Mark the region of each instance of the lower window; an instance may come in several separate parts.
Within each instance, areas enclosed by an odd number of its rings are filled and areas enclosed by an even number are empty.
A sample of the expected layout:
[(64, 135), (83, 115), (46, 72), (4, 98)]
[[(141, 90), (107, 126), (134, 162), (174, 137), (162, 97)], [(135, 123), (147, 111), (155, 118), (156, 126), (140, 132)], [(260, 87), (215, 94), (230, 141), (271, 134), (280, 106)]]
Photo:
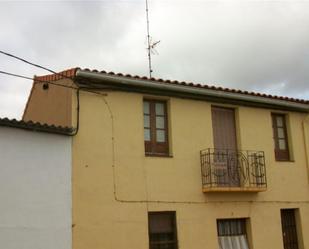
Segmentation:
[(220, 249), (249, 249), (246, 231), (246, 219), (221, 219), (217, 220), (218, 241), (219, 243)]
[(177, 249), (178, 247), (177, 239), (176, 220), (176, 216), (175, 212), (150, 212), (148, 214), (149, 236), (149, 249)]

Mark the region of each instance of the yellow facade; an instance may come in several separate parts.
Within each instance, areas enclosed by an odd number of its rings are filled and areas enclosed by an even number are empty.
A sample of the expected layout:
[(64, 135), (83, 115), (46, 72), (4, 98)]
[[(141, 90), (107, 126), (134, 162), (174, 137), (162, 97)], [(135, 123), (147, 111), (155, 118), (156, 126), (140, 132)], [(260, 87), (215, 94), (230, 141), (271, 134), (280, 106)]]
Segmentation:
[[(106, 96), (80, 91), (79, 131), (73, 138), (73, 166), (72, 171), (73, 207), (73, 249), (116, 249), (132, 248), (143, 249), (149, 247), (148, 228), (148, 211), (176, 211), (178, 247), (184, 249), (219, 249), (217, 230), (217, 219), (230, 218), (247, 218), (247, 232), (250, 249), (283, 249), (283, 244), (280, 213), (280, 209), (291, 208), (296, 209), (299, 244), (299, 249), (309, 249), (309, 167), (308, 163), (309, 147), (309, 123), (308, 113), (276, 110), (238, 105), (214, 103), (206, 101), (121, 91), (113, 91), (105, 90)], [(267, 191), (257, 193), (236, 192), (202, 193), (200, 150), (214, 147), (211, 110), (211, 105), (235, 107), (238, 150), (260, 150), (265, 152), (267, 176)], [(170, 157), (145, 156), (144, 140), (143, 103), (144, 97), (167, 100), (168, 112), (169, 138)], [(274, 112), (287, 114), (288, 134), (292, 161), (280, 162), (275, 160), (271, 113)], [(71, 119), (74, 125), (77, 119), (75, 92), (73, 91)]]
[(165, 97), (169, 107), (169, 129), (171, 157), (146, 157), (144, 152), (143, 121), (143, 94), (120, 92), (108, 92), (107, 98), (89, 93), (81, 93), (80, 130), (73, 143), (73, 218), (74, 222), (73, 235), (73, 248), (79, 249), (88, 248), (148, 248), (148, 229), (147, 212), (152, 211), (176, 210), (179, 248), (209, 248), (218, 249), (216, 219), (241, 217), (249, 218), (250, 244), (253, 249), (270, 249), (283, 248), (280, 214), (282, 208), (299, 208), (299, 225), (300, 248), (309, 248), (309, 236), (306, 236), (309, 230), (309, 197), (308, 172), (302, 124), (307, 114), (292, 112), (287, 113), (289, 118), (290, 145), (294, 160), (290, 162), (275, 162), (271, 117), (271, 110), (237, 106), (230, 106), (237, 109), (237, 123), (239, 150), (261, 150), (265, 152), (268, 185), (267, 191), (259, 193), (202, 193), (199, 151), (205, 148), (213, 148), (213, 140), (211, 114), (211, 103), (207, 102)]

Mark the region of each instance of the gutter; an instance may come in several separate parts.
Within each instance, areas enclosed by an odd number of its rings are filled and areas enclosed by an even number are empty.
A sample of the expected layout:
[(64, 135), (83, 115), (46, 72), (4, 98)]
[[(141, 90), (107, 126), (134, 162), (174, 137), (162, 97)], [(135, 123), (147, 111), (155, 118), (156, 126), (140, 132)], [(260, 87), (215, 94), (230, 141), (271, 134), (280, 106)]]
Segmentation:
[[(162, 95), (168, 95), (168, 93), (172, 93), (193, 98), (213, 100), (218, 100), (215, 102), (224, 102), (241, 103), (250, 106), (260, 106), (275, 109), (283, 109), (304, 112), (309, 112), (309, 104), (300, 103), (289, 101), (269, 98), (239, 93), (234, 93), (211, 89), (180, 85), (141, 79), (132, 79), (127, 77), (114, 75), (109, 75), (97, 72), (94, 72), (78, 69), (76, 73), (77, 83), (79, 78), (91, 81), (91, 84), (83, 81), (83, 84), (99, 88), (106, 88), (110, 87), (119, 88), (124, 88), (128, 91), (157, 92), (162, 92)], [(106, 83), (103, 86), (102, 83)]]

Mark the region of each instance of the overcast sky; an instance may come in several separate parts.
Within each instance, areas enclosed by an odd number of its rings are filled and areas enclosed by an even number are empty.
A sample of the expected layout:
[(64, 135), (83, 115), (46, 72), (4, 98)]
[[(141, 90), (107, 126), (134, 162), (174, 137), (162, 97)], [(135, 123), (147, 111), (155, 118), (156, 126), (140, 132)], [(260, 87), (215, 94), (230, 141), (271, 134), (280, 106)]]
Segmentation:
[[(158, 55), (153, 55), (153, 76), (157, 78), (172, 79), (227, 87), (309, 99), (309, 1), (226, 1), (180, 0), (148, 0), (150, 11), (150, 31), (154, 41), (161, 41), (156, 48)], [(142, 75), (148, 75), (148, 67), (146, 47), (146, 27), (145, 0), (108, 0), (98, 1), (0, 1), (0, 49), (58, 71), (74, 67), (79, 67)], [(31, 81), (0, 75), (0, 117), (20, 118), (32, 85)], [(49, 73), (1, 55), (0, 56), (0, 70), (30, 76)]]

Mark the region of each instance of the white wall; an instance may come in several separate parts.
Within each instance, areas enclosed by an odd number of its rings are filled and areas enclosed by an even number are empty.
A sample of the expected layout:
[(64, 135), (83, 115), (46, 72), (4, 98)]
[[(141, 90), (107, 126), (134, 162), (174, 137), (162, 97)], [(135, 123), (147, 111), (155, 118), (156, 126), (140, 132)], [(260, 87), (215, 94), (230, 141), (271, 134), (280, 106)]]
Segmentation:
[(67, 136), (28, 131), (14, 128), (0, 127), (0, 248), (7, 249), (71, 249), (71, 138)]

